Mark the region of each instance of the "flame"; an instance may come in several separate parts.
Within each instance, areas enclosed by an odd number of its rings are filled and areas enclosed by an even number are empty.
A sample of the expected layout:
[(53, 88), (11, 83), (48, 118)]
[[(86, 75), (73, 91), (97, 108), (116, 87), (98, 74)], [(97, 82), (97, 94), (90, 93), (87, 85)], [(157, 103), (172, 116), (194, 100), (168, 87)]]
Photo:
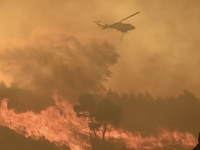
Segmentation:
[(197, 141), (192, 134), (188, 132), (184, 133), (180, 133), (179, 131), (173, 131), (173, 132), (166, 129), (161, 128), (159, 133), (156, 137), (154, 136), (146, 137), (142, 137), (140, 133), (138, 132), (133, 133), (131, 132), (126, 132), (122, 130), (112, 130), (107, 134), (109, 134), (108, 137), (112, 137), (116, 139), (120, 139), (124, 141), (126, 144), (128, 148), (141, 149), (159, 149), (163, 148), (176, 149), (176, 147), (181, 147), (186, 149), (190, 149), (196, 145), (197, 143)]
[[(54, 94), (54, 98), (56, 106), (52, 106), (42, 111), (38, 114), (33, 113), (32, 111), (28, 111), (24, 113), (16, 113), (14, 109), (8, 109), (7, 107), (8, 99), (3, 99), (1, 103), (0, 110), (0, 126), (6, 126), (18, 133), (22, 134), (27, 137), (31, 137), (34, 139), (38, 139), (43, 137), (59, 146), (65, 145), (69, 146), (73, 150), (83, 150), (87, 147), (90, 147), (89, 136), (91, 132), (88, 127), (88, 121), (84, 119), (77, 118), (75, 113), (71, 104), (61, 98), (61, 100), (56, 96)], [(160, 129), (158, 136), (142, 137), (138, 131), (134, 133), (121, 130), (117, 130), (110, 127), (106, 133), (106, 139), (112, 139), (119, 140), (123, 141), (128, 148), (141, 149), (165, 149), (163, 148), (174, 149), (179, 148), (186, 149), (190, 149), (197, 144), (197, 140), (190, 132), (182, 133), (178, 132), (177, 130), (172, 132), (166, 129)], [(101, 130), (97, 134), (101, 137)]]
[[(7, 106), (7, 99), (3, 99), (1, 104), (0, 111), (1, 118), (0, 121), (1, 125), (6, 126), (16, 131), (16, 132), (24, 134), (27, 137), (33, 137), (34, 139), (38, 139), (42, 137), (47, 138), (50, 142), (54, 142), (56, 145), (60, 146), (64, 144), (69, 146), (76, 150), (82, 149), (82, 147), (88, 146), (88, 142), (87, 144), (84, 139), (87, 138), (89, 133), (86, 127), (88, 123), (84, 120), (77, 118), (75, 113), (73, 110), (72, 106), (70, 105), (65, 101), (59, 103), (56, 98), (55, 100), (56, 104), (56, 107), (50, 107), (45, 110), (40, 112), (40, 114), (34, 114), (34, 113), (30, 111), (23, 113), (15, 113), (14, 109), (8, 109)], [(62, 110), (64, 115), (59, 114), (62, 108)]]

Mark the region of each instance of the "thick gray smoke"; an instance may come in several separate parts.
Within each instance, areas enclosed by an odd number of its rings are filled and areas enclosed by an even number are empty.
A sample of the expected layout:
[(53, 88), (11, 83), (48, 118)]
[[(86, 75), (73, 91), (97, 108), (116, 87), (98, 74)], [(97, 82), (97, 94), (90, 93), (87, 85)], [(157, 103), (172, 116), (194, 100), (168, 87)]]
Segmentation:
[(113, 65), (117, 62), (119, 56), (116, 52), (114, 46), (105, 41), (94, 40), (90, 40), (89, 42), (84, 39), (81, 40), (69, 35), (66, 35), (58, 33), (51, 33), (45, 34), (34, 34), (30, 39), (14, 42), (10, 42), (10, 45), (2, 50), (0, 57), (1, 71), (2, 72), (13, 79), (13, 82), (17, 83), (21, 88), (25, 88), (33, 91), (37, 94), (42, 95), (47, 95), (51, 96), (54, 91), (57, 90), (59, 94), (66, 97), (70, 101), (75, 100), (81, 94), (86, 92), (95, 93), (101, 93), (105, 91), (103, 84), (111, 74), (109, 67)]

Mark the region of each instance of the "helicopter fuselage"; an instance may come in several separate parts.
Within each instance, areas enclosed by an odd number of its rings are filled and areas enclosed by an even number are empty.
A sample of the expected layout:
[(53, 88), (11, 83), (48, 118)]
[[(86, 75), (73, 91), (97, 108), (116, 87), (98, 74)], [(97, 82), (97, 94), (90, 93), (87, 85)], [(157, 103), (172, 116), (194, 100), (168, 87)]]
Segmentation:
[(130, 24), (126, 24), (119, 22), (117, 23), (115, 23), (110, 25), (106, 25), (101, 29), (112, 28), (122, 32), (126, 32), (134, 29), (136, 28), (134, 26)]
[(93, 21), (97, 23), (97, 25), (101, 27), (103, 31), (103, 29), (105, 29), (110, 28), (115, 29), (123, 33), (122, 34), (121, 41), (123, 36), (123, 35), (129, 31), (135, 29), (135, 27), (134, 26), (130, 24), (125, 24), (121, 22), (139, 13), (138, 11), (137, 13), (135, 13), (125, 18), (118, 22), (114, 23), (110, 25), (106, 24), (106, 25), (99, 24), (101, 23), (98, 23), (102, 21)]

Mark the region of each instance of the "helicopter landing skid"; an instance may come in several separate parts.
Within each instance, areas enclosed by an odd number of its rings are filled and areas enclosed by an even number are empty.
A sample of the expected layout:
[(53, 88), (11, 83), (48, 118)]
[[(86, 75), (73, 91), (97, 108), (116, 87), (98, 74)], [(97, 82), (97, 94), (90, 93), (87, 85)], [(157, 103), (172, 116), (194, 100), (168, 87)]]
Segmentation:
[(122, 41), (122, 39), (125, 33), (126, 34), (128, 33), (126, 32), (122, 32), (122, 35), (120, 41)]

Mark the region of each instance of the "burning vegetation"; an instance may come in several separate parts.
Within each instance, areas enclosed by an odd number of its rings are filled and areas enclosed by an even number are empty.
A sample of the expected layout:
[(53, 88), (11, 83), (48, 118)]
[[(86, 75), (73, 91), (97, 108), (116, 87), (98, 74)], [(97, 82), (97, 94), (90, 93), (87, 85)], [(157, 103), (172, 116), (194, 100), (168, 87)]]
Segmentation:
[[(199, 132), (200, 121), (195, 118), (200, 118), (199, 99), (193, 94), (185, 90), (183, 94), (177, 97), (153, 98), (149, 93), (143, 94), (126, 93), (121, 95), (111, 90), (107, 91), (103, 84), (111, 75), (110, 66), (116, 64), (119, 57), (115, 50), (114, 46), (106, 42), (97, 41), (93, 40), (87, 44), (83, 44), (74, 37), (55, 35), (38, 35), (27, 40), (9, 44), (9, 48), (1, 52), (0, 59), (0, 71), (13, 78), (13, 83), (8, 87), (3, 81), (0, 84), (0, 96), (1, 102), (0, 113), (1, 139), (0, 149), (12, 150), (13, 148), (23, 150), (33, 148), (33, 145), (38, 145), (34, 148), (38, 150), (50, 149), (55, 150), (59, 149), (84, 150), (126, 150), (124, 149), (153, 150), (159, 149), (168, 150), (183, 150), (190, 149), (197, 144), (196, 134)], [(18, 143), (18, 147), (13, 147), (10, 143)], [(52, 96), (54, 90), (58, 90)]]
[[(8, 99), (3, 99), (1, 103), (1, 118), (0, 120), (1, 126), (4, 126), (2, 134), (7, 136), (7, 132), (12, 132), (4, 127), (9, 127), (10, 129), (16, 131), (9, 135), (12, 136), (18, 136), (17, 133), (27, 137), (27, 141), (44, 139), (54, 144), (58, 147), (65, 147), (69, 146), (72, 150), (90, 149), (94, 150), (103, 149), (119, 150), (130, 149), (142, 149), (140, 150), (149, 149), (191, 149), (197, 142), (196, 138), (191, 133), (187, 132), (180, 133), (178, 130), (172, 131), (165, 129), (160, 129), (157, 135), (146, 136), (142, 136), (140, 132), (137, 131), (133, 132), (123, 129), (119, 125), (125, 111), (125, 108), (122, 112), (122, 108), (113, 103), (111, 100), (103, 99), (96, 95), (96, 97), (90, 94), (84, 94), (80, 96), (78, 104), (72, 105), (65, 99), (58, 97), (55, 93), (54, 98), (56, 106), (51, 106), (39, 113), (35, 113), (31, 111), (16, 113), (14, 109), (8, 109), (7, 106)], [(11, 139), (7, 138), (7, 142)], [(3, 141), (3, 136), (1, 140)], [(14, 137), (13, 139), (17, 141)]]

